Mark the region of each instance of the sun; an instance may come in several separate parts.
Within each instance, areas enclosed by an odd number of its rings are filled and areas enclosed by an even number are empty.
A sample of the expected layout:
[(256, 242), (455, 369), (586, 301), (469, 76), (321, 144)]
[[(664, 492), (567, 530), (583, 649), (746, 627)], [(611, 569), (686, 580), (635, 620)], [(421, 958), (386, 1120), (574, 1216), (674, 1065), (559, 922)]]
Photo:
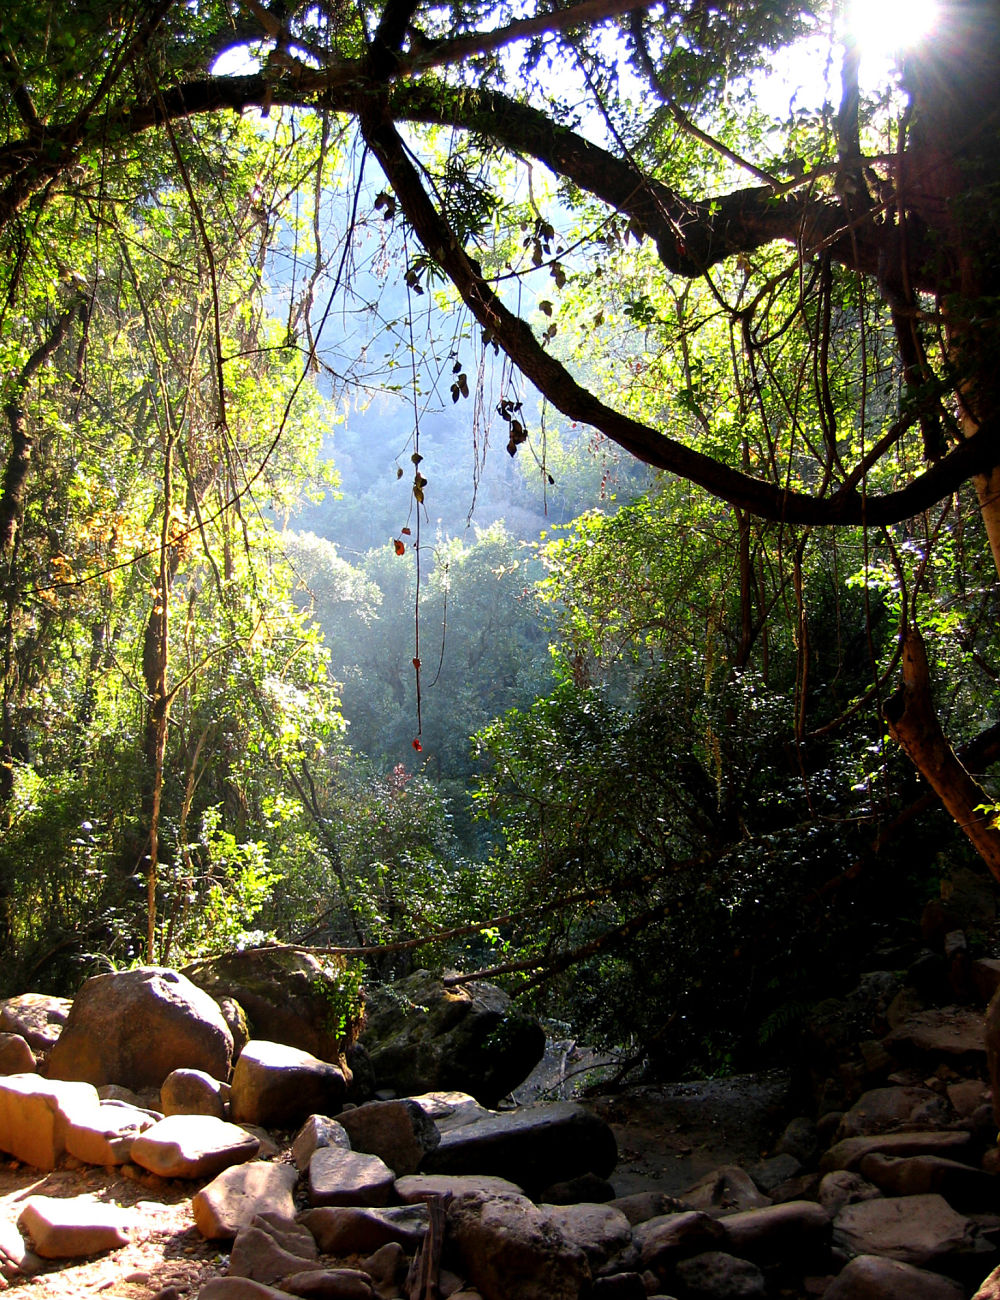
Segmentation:
[(847, 25), (857, 44), (862, 60), (871, 63), (885, 63), (929, 36), (933, 30), (939, 14), (938, 0), (850, 0), (847, 10)]

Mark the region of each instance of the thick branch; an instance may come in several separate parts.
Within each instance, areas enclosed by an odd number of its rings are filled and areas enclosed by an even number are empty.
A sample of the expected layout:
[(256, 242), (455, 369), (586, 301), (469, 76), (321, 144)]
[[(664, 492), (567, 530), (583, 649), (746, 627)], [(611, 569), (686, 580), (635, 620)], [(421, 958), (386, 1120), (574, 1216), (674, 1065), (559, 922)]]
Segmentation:
[(1000, 833), (994, 816), (982, 809), (991, 802), (986, 793), (961, 763), (945, 737), (935, 713), (931, 693), (928, 664), (924, 642), (919, 632), (912, 630), (906, 636), (903, 649), (903, 678), (901, 687), (886, 704), (885, 715), (891, 733), (938, 796), (948, 812), (968, 837), (996, 878), (1000, 881)]

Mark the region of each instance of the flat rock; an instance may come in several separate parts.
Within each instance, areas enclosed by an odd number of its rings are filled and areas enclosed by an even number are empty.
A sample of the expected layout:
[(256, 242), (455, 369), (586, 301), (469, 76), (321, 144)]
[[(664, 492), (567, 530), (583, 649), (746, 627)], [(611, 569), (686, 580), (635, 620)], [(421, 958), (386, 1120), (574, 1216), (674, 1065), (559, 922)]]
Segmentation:
[(396, 1196), (405, 1203), (423, 1202), (430, 1196), (448, 1195), (455, 1197), (480, 1192), (523, 1195), (523, 1188), (507, 1179), (489, 1175), (440, 1175), (419, 1173), (398, 1178), (395, 1183)]
[(966, 1130), (917, 1131), (901, 1132), (844, 1139), (828, 1149), (820, 1160), (820, 1170), (826, 1172), (837, 1169), (857, 1169), (865, 1155), (873, 1151), (896, 1156), (909, 1156), (926, 1154), (961, 1160), (965, 1155), (974, 1156), (973, 1136)]
[(941, 1196), (933, 1194), (880, 1198), (844, 1207), (834, 1219), (833, 1234), (834, 1243), (849, 1255), (877, 1255), (924, 1268), (959, 1252), (969, 1251), (973, 1242), (973, 1225), (969, 1219), (955, 1212)]
[(66, 1136), (71, 1119), (81, 1120), (97, 1110), (98, 1098), (95, 1088), (89, 1083), (41, 1079), (36, 1073), (0, 1077), (0, 1149), (21, 1161), (43, 1170), (53, 1170), (66, 1150)]
[(245, 1278), (229, 1277), (212, 1278), (198, 1291), (198, 1300), (287, 1300), (287, 1292)]
[(70, 999), (34, 993), (25, 993), (0, 1001), (0, 1032), (17, 1034), (25, 1039), (34, 1052), (45, 1053), (50, 1051), (60, 1035), (68, 1017), (72, 1003)]
[(960, 1284), (939, 1274), (918, 1268), (900, 1261), (863, 1254), (851, 1260), (824, 1293), (823, 1300), (962, 1300), (966, 1292)]
[(134, 1162), (162, 1177), (191, 1179), (212, 1178), (229, 1166), (252, 1160), (260, 1147), (259, 1139), (238, 1126), (205, 1115), (173, 1115), (165, 1118), (138, 1137), (132, 1144), (131, 1157)]
[(838, 1169), (824, 1175), (820, 1182), (818, 1190), (818, 1200), (832, 1218), (846, 1205), (877, 1198), (882, 1194), (878, 1188), (859, 1173), (853, 1171)]
[(428, 1221), (428, 1212), (424, 1205), (384, 1208), (349, 1206), (331, 1206), (314, 1208), (299, 1215), (299, 1221), (310, 1230), (323, 1253), (334, 1255), (372, 1253), (388, 1243), (398, 1243), (409, 1252), (413, 1252), (423, 1239)]
[(471, 1094), (457, 1091), (432, 1091), (412, 1096), (408, 1098), (421, 1108), (435, 1123), (441, 1134), (463, 1126), (485, 1117), (492, 1113), (478, 1102)]
[(938, 1193), (954, 1206), (992, 1207), (997, 1204), (998, 1181), (997, 1176), (955, 1161), (932, 1155), (920, 1155), (909, 1157), (894, 1157), (873, 1151), (863, 1158), (860, 1165), (861, 1174), (888, 1196), (908, 1196), (927, 1193)]
[(433, 1120), (418, 1103), (409, 1098), (385, 1101), (373, 1101), (341, 1113), (340, 1122), (349, 1137), (352, 1150), (379, 1156), (399, 1177), (415, 1173), (426, 1155), (440, 1144), (441, 1135)]
[(923, 1057), (967, 1057), (985, 1060), (986, 1051), (983, 1014), (969, 1007), (954, 1006), (945, 1008), (925, 1010), (910, 1016), (894, 1028), (882, 1041), (887, 1051), (899, 1059), (911, 1059)]
[(347, 1085), (341, 1068), (300, 1049), (283, 1044), (254, 1039), (247, 1044), (236, 1063), (231, 1083), (231, 1111), (233, 1121), (288, 1128), (300, 1123), (311, 1114), (334, 1114), (341, 1109)]
[(562, 1102), (549, 1105), (531, 1106), (509, 1113), (493, 1114), (442, 1134), (440, 1145), (423, 1159), (422, 1171), (428, 1173), (497, 1175), (524, 1187), (530, 1192), (588, 1172), (607, 1178), (617, 1164), (617, 1144), (609, 1125), (575, 1102)]
[(242, 1227), (248, 1226), (257, 1215), (267, 1212), (291, 1219), (295, 1212), (293, 1194), (297, 1181), (297, 1173), (293, 1165), (253, 1161), (227, 1168), (192, 1197), (192, 1213), (201, 1236), (211, 1240), (233, 1239)]
[(85, 1163), (103, 1166), (121, 1165), (130, 1160), (132, 1146), (137, 1137), (157, 1123), (157, 1118), (145, 1109), (114, 1101), (102, 1101), (92, 1110), (88, 1109), (69, 1115), (66, 1129), (65, 1148), (68, 1153)]
[(313, 1206), (343, 1205), (380, 1206), (387, 1204), (393, 1194), (394, 1172), (377, 1156), (330, 1147), (317, 1150), (310, 1161), (308, 1172), (309, 1198)]
[(95, 1254), (123, 1246), (129, 1241), (129, 1217), (118, 1208), (81, 1197), (61, 1198), (34, 1196), (27, 1200), (18, 1217), (18, 1226), (31, 1240), (35, 1253), (46, 1259), (67, 1258)]

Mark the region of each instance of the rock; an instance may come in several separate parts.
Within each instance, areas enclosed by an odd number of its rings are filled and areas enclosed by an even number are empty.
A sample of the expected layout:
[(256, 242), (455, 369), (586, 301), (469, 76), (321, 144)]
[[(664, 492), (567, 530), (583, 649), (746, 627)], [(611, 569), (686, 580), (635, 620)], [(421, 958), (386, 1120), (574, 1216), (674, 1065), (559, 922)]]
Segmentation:
[(993, 958), (982, 958), (973, 961), (970, 972), (973, 985), (980, 1001), (987, 1004), (1000, 986), (1000, 960)]
[(376, 1300), (376, 1292), (368, 1276), (360, 1270), (343, 1268), (339, 1269), (320, 1269), (299, 1273), (285, 1278), (282, 1284), (282, 1294), (325, 1300)]
[(760, 1191), (746, 1171), (737, 1166), (727, 1166), (708, 1174), (681, 1194), (681, 1198), (688, 1207), (710, 1213), (729, 1214), (743, 1210), (766, 1207), (771, 1204), (771, 1200)]
[(415, 1173), (426, 1154), (440, 1144), (441, 1135), (434, 1122), (416, 1102), (407, 1099), (388, 1101), (373, 1101), (342, 1113), (339, 1119), (349, 1138), (352, 1150), (378, 1155), (399, 1177)]
[(203, 1069), (214, 1077), (228, 1078), (233, 1046), (232, 1037), (215, 1001), (176, 971), (155, 966), (95, 976), (85, 982), (74, 1001), (63, 1030), (48, 1059), (49, 1079), (83, 1080), (93, 1084), (115, 1083), (134, 1089), (159, 1086), (172, 1070), (183, 1067)]
[(888, 1196), (907, 1196), (932, 1192), (940, 1194), (954, 1207), (994, 1205), (997, 1200), (998, 1181), (996, 1176), (957, 1162), (933, 1155), (921, 1155), (909, 1157), (894, 1157), (879, 1153), (870, 1153), (861, 1160), (860, 1173)]
[(610, 1181), (589, 1172), (570, 1179), (555, 1183), (541, 1190), (536, 1199), (540, 1202), (556, 1205), (597, 1204), (606, 1203), (615, 1199), (616, 1193), (614, 1186)]
[(412, 1096), (408, 1098), (421, 1108), (434, 1122), (440, 1133), (444, 1133), (486, 1117), (492, 1113), (468, 1093), (456, 1091), (434, 1091)]
[(30, 1237), (35, 1252), (45, 1259), (68, 1258), (99, 1253), (125, 1245), (129, 1240), (129, 1218), (117, 1208), (80, 1197), (64, 1198), (33, 1196), (26, 1201), (18, 1217), (18, 1227)]
[(677, 1260), (713, 1249), (720, 1249), (729, 1243), (726, 1230), (716, 1219), (701, 1211), (692, 1210), (663, 1215), (634, 1226), (633, 1240), (638, 1251), (642, 1268), (655, 1274), (661, 1279), (668, 1274)]
[(70, 999), (33, 993), (26, 993), (0, 1001), (0, 1032), (16, 1034), (22, 1037), (35, 1053), (49, 1053), (61, 1034), (72, 1004)]
[(31, 1073), (36, 1070), (36, 1061), (33, 1051), (25, 1039), (18, 1033), (0, 1033), (0, 1075)]
[(228, 1277), (212, 1278), (198, 1291), (198, 1300), (287, 1300), (287, 1292), (244, 1278)]
[(287, 1164), (274, 1164), (255, 1161), (227, 1168), (192, 1198), (193, 1217), (201, 1235), (210, 1240), (233, 1239), (242, 1227), (249, 1225), (258, 1214), (271, 1213), (287, 1218), (293, 1217), (295, 1212), (293, 1194), (297, 1181), (296, 1168)]
[(415, 1251), (424, 1237), (428, 1221), (428, 1213), (424, 1204), (382, 1209), (353, 1206), (335, 1207), (319, 1207), (303, 1212), (298, 1220), (310, 1230), (323, 1253), (334, 1255), (372, 1253), (388, 1243), (397, 1243), (409, 1252)]
[(459, 1263), (455, 1270), (467, 1277), (485, 1300), (578, 1300), (582, 1290), (592, 1281), (584, 1252), (561, 1236), (544, 1212), (523, 1197), (493, 1196), (475, 1193), (453, 1200), (447, 1210), (447, 1247)]
[(254, 1039), (244, 1048), (233, 1073), (231, 1088), (231, 1113), (234, 1121), (286, 1128), (299, 1123), (312, 1113), (326, 1114), (339, 1112), (346, 1089), (346, 1080), (340, 1068), (296, 1048), (273, 1042)]
[(823, 1176), (819, 1186), (818, 1201), (832, 1218), (845, 1206), (880, 1197), (881, 1193), (879, 1189), (858, 1173), (846, 1170), (835, 1170)]
[(371, 1278), (375, 1290), (382, 1295), (393, 1296), (397, 1294), (397, 1280), (402, 1281), (407, 1274), (409, 1261), (401, 1245), (397, 1242), (388, 1242), (360, 1263), (361, 1270)]
[[(801, 1163), (788, 1152), (772, 1156), (753, 1165), (748, 1172), (753, 1182), (764, 1195), (765, 1202), (769, 1196), (773, 1201), (776, 1189), (799, 1177), (802, 1172)], [(748, 1205), (744, 1208), (754, 1208)]]
[(419, 1173), (398, 1178), (395, 1183), (395, 1192), (399, 1199), (406, 1203), (418, 1203), (426, 1200), (433, 1195), (443, 1195), (460, 1196), (476, 1191), (501, 1194), (523, 1195), (523, 1189), (512, 1181), (495, 1176), (485, 1175), (440, 1175)]
[(164, 1080), (161, 1089), (161, 1106), (165, 1116), (180, 1114), (206, 1115), (222, 1120), (225, 1115), (225, 1099), (229, 1087), (202, 1070), (179, 1069), (171, 1072)]
[(788, 1122), (774, 1148), (776, 1154), (790, 1154), (801, 1164), (808, 1164), (816, 1156), (819, 1146), (816, 1124), (808, 1116), (797, 1116)]
[(962, 1300), (966, 1292), (958, 1283), (939, 1274), (916, 1268), (900, 1261), (869, 1255), (860, 1255), (851, 1260), (824, 1293), (823, 1300)]
[(842, 1118), (837, 1134), (837, 1139), (876, 1134), (908, 1125), (926, 1128), (943, 1128), (953, 1116), (947, 1100), (925, 1087), (894, 1086), (871, 1090), (863, 1094)]
[(444, 1133), (439, 1146), (425, 1157), (421, 1170), (428, 1173), (489, 1174), (507, 1178), (533, 1193), (555, 1181), (562, 1181), (590, 1172), (604, 1178), (612, 1172), (617, 1161), (617, 1144), (609, 1126), (576, 1102), (561, 1102), (548, 1105), (528, 1106), (517, 1111), (492, 1115)]
[(470, 1094), (485, 1106), (494, 1106), (529, 1075), (544, 1053), (545, 1033), (536, 1019), (514, 1009), (508, 995), (481, 980), (448, 987), (426, 971), (419, 971), (389, 987), (369, 992), (368, 1023), (360, 1039), (369, 1056), (379, 1088), (391, 1087), (401, 1096), (440, 1090), (459, 1090)]
[(306, 1169), (314, 1152), (323, 1147), (332, 1146), (347, 1150), (351, 1149), (351, 1142), (346, 1130), (339, 1122), (328, 1117), (314, 1114), (308, 1117), (294, 1140), (292, 1147), (292, 1156), (297, 1169), (301, 1171)]
[[(594, 1280), (589, 1294), (592, 1300), (646, 1300), (647, 1292), (641, 1275), (632, 1271), (600, 1276)], [(454, 1296), (450, 1300), (457, 1300)]]
[(973, 1156), (974, 1148), (971, 1134), (966, 1131), (943, 1130), (939, 1131), (915, 1131), (849, 1138), (839, 1142), (825, 1152), (820, 1161), (820, 1169), (825, 1172), (835, 1169), (856, 1169), (865, 1155), (873, 1151), (896, 1156), (908, 1156), (924, 1154), (940, 1155), (952, 1159), (960, 1159), (965, 1155)]
[(313, 1206), (345, 1205), (364, 1206), (381, 1206), (387, 1204), (391, 1197), (394, 1181), (393, 1171), (377, 1156), (328, 1147), (316, 1151), (310, 1161), (308, 1170), (309, 1198)]
[(259, 1139), (235, 1125), (204, 1115), (174, 1115), (164, 1119), (139, 1136), (132, 1144), (131, 1157), (136, 1164), (162, 1177), (191, 1179), (212, 1178), (227, 1167), (253, 1159), (259, 1148)]
[(682, 1200), (659, 1191), (643, 1191), (615, 1198), (611, 1204), (622, 1212), (633, 1226), (664, 1215), (683, 1212), (689, 1208)]
[(107, 1166), (123, 1164), (130, 1160), (132, 1146), (137, 1137), (157, 1123), (159, 1118), (144, 1109), (115, 1101), (101, 1101), (94, 1109), (70, 1117), (66, 1128), (65, 1149), (69, 1154), (88, 1164)]
[(986, 1056), (983, 1015), (969, 1007), (953, 1006), (920, 1012), (904, 1020), (883, 1039), (883, 1044), (893, 1057), (905, 1061), (912, 1061), (927, 1057), (966, 1059), (972, 1062), (981, 1062)]
[(935, 1194), (893, 1198), (881, 1198), (846, 1206), (835, 1217), (833, 1231), (834, 1243), (848, 1255), (878, 1255), (920, 1267), (930, 1266), (959, 1252), (969, 1251), (973, 1243), (973, 1226), (969, 1219), (956, 1213), (943, 1198)]
[(53, 1170), (65, 1151), (68, 1128), (72, 1119), (82, 1119), (95, 1113), (99, 1104), (96, 1091), (89, 1083), (44, 1080), (34, 1073), (0, 1077), (0, 1148), (19, 1160), (43, 1170)]
[(183, 968), (186, 976), (216, 999), (233, 998), (245, 1013), (252, 1039), (261, 1039), (295, 1048), (319, 1059), (340, 1065), (346, 1078), (345, 1049), (356, 1040), (363, 1001), (352, 981), (344, 981), (345, 962), (331, 957), (322, 962), (309, 953), (288, 949), (272, 949), (260, 951), (232, 952), (195, 962)]
[(229, 1276), (246, 1277), (267, 1285), (277, 1285), (287, 1276), (301, 1272), (306, 1264), (314, 1263), (318, 1266), (318, 1248), (315, 1240), (307, 1228), (272, 1214), (255, 1217), (251, 1224), (240, 1229), (233, 1244), (228, 1271)]
[(630, 1245), (632, 1236), (631, 1225), (623, 1213), (605, 1204), (573, 1204), (562, 1206), (541, 1206), (549, 1221), (564, 1237), (582, 1250), (595, 1274)]
[(766, 1300), (767, 1292), (764, 1276), (754, 1263), (720, 1251), (703, 1253), (678, 1263), (676, 1272), (688, 1300)]
[(728, 1216), (722, 1221), (732, 1253), (764, 1264), (784, 1263), (791, 1259), (800, 1259), (824, 1255), (830, 1241), (831, 1219), (823, 1207), (815, 1202), (799, 1201), (744, 1211)]

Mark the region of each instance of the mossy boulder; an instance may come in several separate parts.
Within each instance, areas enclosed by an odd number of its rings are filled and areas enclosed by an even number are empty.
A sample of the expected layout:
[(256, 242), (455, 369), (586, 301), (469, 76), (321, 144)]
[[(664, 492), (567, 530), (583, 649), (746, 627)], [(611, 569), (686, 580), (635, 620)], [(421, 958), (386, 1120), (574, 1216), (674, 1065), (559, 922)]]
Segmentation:
[(368, 1001), (368, 1020), (360, 1041), (370, 1057), (378, 1089), (392, 1088), (401, 1096), (437, 1091), (468, 1092), (485, 1106), (494, 1106), (526, 1078), (544, 1054), (545, 1034), (537, 1019), (513, 1008), (510, 998), (496, 986), (480, 981), (448, 985), (427, 971), (418, 971), (402, 980), (370, 991)]
[(184, 968), (185, 976), (217, 1000), (234, 999), (245, 1013), (251, 1037), (297, 1048), (325, 1061), (343, 1065), (344, 1052), (356, 1041), (364, 1015), (364, 997), (356, 971), (340, 959), (328, 958), (321, 962), (314, 955), (294, 949), (276, 948), (229, 953), (200, 960)]

